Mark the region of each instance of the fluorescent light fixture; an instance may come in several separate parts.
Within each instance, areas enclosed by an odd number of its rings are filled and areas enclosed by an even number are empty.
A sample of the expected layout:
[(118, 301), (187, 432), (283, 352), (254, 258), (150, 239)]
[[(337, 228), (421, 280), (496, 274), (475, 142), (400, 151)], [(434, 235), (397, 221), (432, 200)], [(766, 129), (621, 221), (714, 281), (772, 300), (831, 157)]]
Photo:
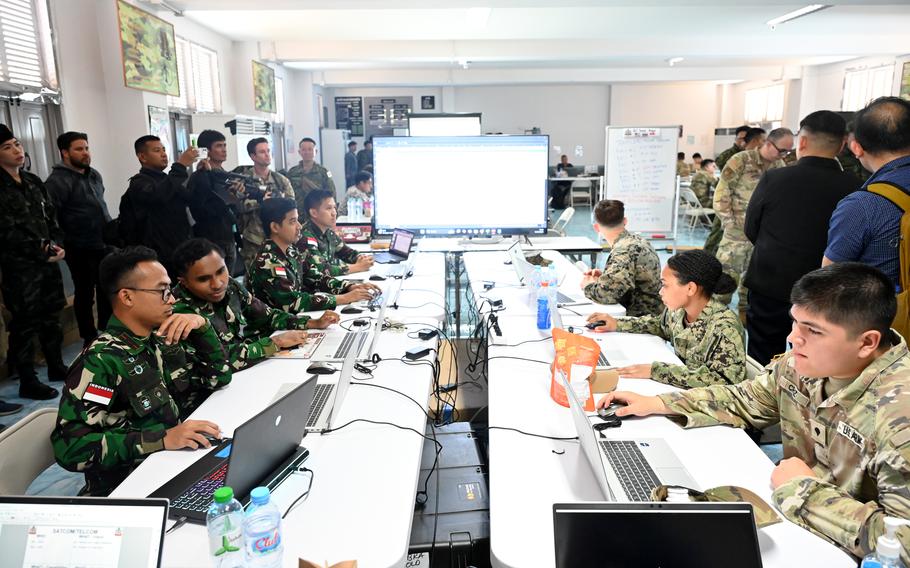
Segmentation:
[(681, 62), (684, 61), (684, 57), (673, 57), (666, 60), (669, 66), (672, 67), (676, 64)]
[(820, 4), (811, 4), (793, 11), (776, 18), (767, 21), (766, 24), (773, 29), (778, 25), (810, 14), (830, 7), (832, 5)]

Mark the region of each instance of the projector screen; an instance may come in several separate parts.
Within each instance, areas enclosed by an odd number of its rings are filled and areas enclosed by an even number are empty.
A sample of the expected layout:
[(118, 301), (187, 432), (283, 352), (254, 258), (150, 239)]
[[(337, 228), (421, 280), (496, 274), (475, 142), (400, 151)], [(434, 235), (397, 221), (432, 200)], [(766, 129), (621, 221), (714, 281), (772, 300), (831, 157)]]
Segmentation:
[(482, 135), (481, 120), (481, 113), (465, 113), (463, 114), (415, 114), (409, 115), (409, 136), (478, 136)]
[(544, 233), (547, 227), (547, 186), (548, 136), (378, 137), (374, 138), (374, 221), (377, 232), (387, 233), (396, 228), (408, 229), (424, 235), (480, 235)]

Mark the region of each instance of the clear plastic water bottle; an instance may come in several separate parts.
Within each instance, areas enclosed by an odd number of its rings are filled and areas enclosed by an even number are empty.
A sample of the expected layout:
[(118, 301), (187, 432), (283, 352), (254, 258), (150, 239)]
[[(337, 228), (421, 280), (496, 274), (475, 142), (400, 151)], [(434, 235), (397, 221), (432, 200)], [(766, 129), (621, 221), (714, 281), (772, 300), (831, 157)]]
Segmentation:
[(545, 280), (540, 283), (540, 288), (538, 289), (537, 308), (537, 328), (541, 330), (546, 330), (551, 328), (549, 283)]
[(346, 201), (347, 206), (346, 209), (348, 217), (353, 219), (355, 215), (355, 211), (354, 204), (355, 199), (349, 196)]
[(247, 568), (277, 568), (282, 565), (283, 545), (281, 534), (281, 514), (276, 505), (270, 501), (270, 493), (267, 487), (256, 487), (251, 492), (251, 501), (245, 511), (243, 523), (244, 556)]
[(214, 500), (207, 513), (206, 522), (209, 538), (210, 552), (214, 566), (218, 568), (243, 568), (243, 535), (242, 531), (243, 521), (243, 507), (234, 497), (233, 488), (225, 486), (218, 489), (214, 492)]

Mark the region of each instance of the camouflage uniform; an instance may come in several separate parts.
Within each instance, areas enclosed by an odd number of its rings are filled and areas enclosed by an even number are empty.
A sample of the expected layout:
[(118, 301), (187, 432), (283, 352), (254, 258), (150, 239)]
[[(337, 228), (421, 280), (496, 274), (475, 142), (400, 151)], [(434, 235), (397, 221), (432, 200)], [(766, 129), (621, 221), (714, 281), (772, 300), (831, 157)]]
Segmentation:
[[(659, 396), (670, 410), (685, 417), (685, 427), (699, 427), (721, 423), (743, 428), (750, 426), (761, 429), (780, 422), (785, 457), (798, 457), (808, 464), (819, 478), (796, 477), (778, 487), (773, 494), (774, 503), (788, 519), (861, 557), (875, 549), (877, 537), (883, 534), (884, 516), (910, 518), (910, 402), (910, 354), (905, 341), (900, 341), (871, 364), (853, 381), (833, 394), (824, 392), (828, 378), (807, 378), (799, 376), (791, 365), (791, 355), (786, 355), (768, 365), (766, 373), (737, 385), (708, 387)], [(901, 560), (910, 563), (910, 527), (901, 527), (897, 533), (902, 545)]]
[(715, 162), (719, 171), (723, 171), (723, 170), (730, 158), (744, 150), (734, 144), (733, 146), (727, 149), (722, 152), (715, 158)]
[(837, 159), (841, 165), (842, 169), (846, 172), (850, 173), (856, 177), (861, 183), (865, 183), (871, 175), (871, 172), (865, 169), (859, 161), (845, 144), (844, 150), (837, 156)]
[(623, 230), (614, 244), (603, 272), (598, 281), (588, 284), (584, 289), (585, 296), (592, 301), (603, 304), (620, 304), (624, 306), (629, 316), (659, 315), (664, 306), (659, 296), (660, 282), (660, 262), (656, 253), (645, 238)]
[[(739, 153), (732, 157), (723, 171), (714, 196), (713, 207), (723, 226), (723, 235), (716, 256), (724, 266), (725, 271), (732, 276), (738, 284), (741, 282), (749, 263), (753, 246), (744, 233), (745, 212), (754, 190), (762, 176), (768, 170), (786, 166), (782, 159), (769, 163), (762, 158), (757, 148)], [(747, 306), (747, 292), (744, 286), (739, 285), (739, 310), (743, 313)], [(716, 297), (722, 303), (729, 303), (733, 294)]]
[(654, 361), (651, 366), (651, 378), (659, 382), (682, 388), (740, 383), (745, 377), (745, 350), (744, 331), (736, 315), (724, 305), (710, 300), (694, 323), (685, 324), (686, 311), (682, 309), (671, 311), (665, 309), (660, 316), (647, 316), (636, 318), (622, 318), (617, 320), (617, 331), (655, 335), (672, 343), (676, 355), (683, 361), (684, 366)]
[(713, 204), (711, 193), (719, 181), (717, 177), (710, 173), (704, 170), (699, 170), (692, 178), (690, 184), (690, 188), (698, 199), (701, 207), (711, 208)]
[[(719, 244), (723, 235), (723, 229), (719, 217), (716, 215), (704, 246), (704, 250), (712, 254), (717, 254)], [(742, 149), (735, 145), (722, 152), (714, 159), (718, 170), (722, 172), (726, 164), (730, 158), (742, 151)], [(710, 200), (707, 206), (711, 207), (713, 204)]]
[[(372, 193), (367, 193), (358, 188), (355, 184), (347, 188), (344, 198), (337, 205), (338, 216), (348, 215), (347, 204), (347, 200), (352, 199), (359, 199), (363, 201), (372, 200), (373, 198)], [(365, 212), (365, 217), (370, 217), (369, 212)]]
[(349, 273), (348, 265), (357, 262), (358, 252), (346, 245), (332, 227), (323, 231), (310, 219), (303, 225), (302, 235), (297, 243), (297, 247), (308, 252), (311, 265), (320, 273), (329, 276), (339, 276)]
[[(334, 294), (344, 292), (350, 284), (318, 272), (309, 262), (307, 249), (301, 250), (292, 244), (285, 253), (271, 240), (267, 240), (250, 269), (249, 280), (250, 289), (255, 296), (269, 306), (292, 313), (329, 309), (333, 309), (338, 305)], [(315, 292), (331, 292), (329, 294)]]
[(9, 322), (9, 361), (25, 383), (38, 381), (34, 367), (35, 351), (34, 340), (36, 335), (48, 362), (50, 378), (63, 378), (66, 369), (61, 354), (63, 335), (60, 319), (60, 310), (66, 305), (59, 263), (48, 263), (44, 247), (49, 240), (62, 243), (63, 235), (57, 223), (54, 206), (44, 185), (38, 177), (24, 170), (20, 171), (21, 183), (17, 183), (6, 171), (0, 170), (0, 270), (2, 274), (0, 285), (5, 306), (12, 316)]
[[(260, 206), (259, 201), (252, 199), (245, 199), (242, 203), (242, 211), (240, 221), (240, 227), (243, 243), (241, 254), (244, 266), (248, 268), (255, 258), (261, 245), (264, 241), (265, 237), (259, 213)], [(288, 179), (280, 173), (270, 171), (267, 179), (257, 178), (253, 166), (239, 166), (232, 171), (256, 179), (265, 190), (270, 193), (270, 198), (286, 198), (295, 199), (295, 192)]]
[(678, 160), (676, 166), (676, 175), (682, 177), (688, 177), (691, 173), (689, 166), (684, 160)]
[(324, 190), (329, 192), (333, 197), (337, 199), (336, 190), (331, 172), (326, 168), (318, 163), (314, 162), (312, 168), (309, 172), (304, 172), (303, 161), (289, 169), (286, 175), (290, 182), (294, 190), (300, 213), (305, 215), (304, 202), (306, 195), (315, 190)]
[(278, 348), (269, 336), (272, 332), (296, 329), (305, 329), (310, 317), (303, 315), (299, 316), (271, 308), (255, 297), (239, 283), (231, 277), (224, 298), (220, 303), (214, 304), (195, 296), (181, 284), (173, 289), (176, 300), (174, 307), (175, 313), (193, 313), (205, 317), (212, 325), (218, 337), (225, 347), (230, 365), (236, 371), (246, 368), (276, 353)]
[(230, 382), (232, 377), (225, 350), (211, 325), (192, 331), (186, 341), (169, 346), (153, 333), (146, 338), (136, 336), (113, 315), (106, 329), (71, 366), (60, 403), (56, 426), (50, 436), (57, 463), (69, 471), (85, 472), (86, 485), (79, 494), (107, 496), (149, 454), (163, 449), (166, 430), (176, 426), (196, 409), (212, 391)]

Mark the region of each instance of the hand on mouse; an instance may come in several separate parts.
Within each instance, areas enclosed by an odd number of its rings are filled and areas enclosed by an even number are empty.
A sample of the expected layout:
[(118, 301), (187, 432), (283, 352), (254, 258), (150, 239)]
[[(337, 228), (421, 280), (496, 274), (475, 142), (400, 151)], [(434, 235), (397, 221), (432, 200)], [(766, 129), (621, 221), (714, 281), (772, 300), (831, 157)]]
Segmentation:
[(167, 430), (163, 442), (165, 449), (170, 450), (175, 450), (184, 448), (197, 449), (201, 447), (207, 448), (211, 447), (211, 443), (206, 436), (209, 436), (213, 438), (220, 439), (220, 429), (216, 423), (203, 420), (186, 420), (180, 424)]
[(616, 330), (617, 326), (617, 320), (608, 314), (595, 312), (589, 315), (586, 320), (589, 323), (599, 321), (603, 321), (605, 324), (594, 328), (593, 331), (600, 333), (601, 332), (611, 332)]
[(655, 396), (646, 396), (630, 392), (620, 391), (608, 393), (597, 402), (596, 406), (597, 410), (607, 407), (615, 401), (626, 404), (626, 407), (618, 409), (615, 414), (617, 417), (634, 416), (646, 416), (656, 414), (673, 414), (666, 407), (661, 399)]
[(302, 330), (289, 330), (276, 335), (271, 338), (273, 342), (277, 345), (279, 349), (284, 349), (297, 346), (305, 343), (307, 336), (307, 332)]
[(307, 323), (307, 329), (324, 329), (341, 320), (339, 314), (333, 311), (325, 311), (321, 317), (314, 319), (310, 319)]

